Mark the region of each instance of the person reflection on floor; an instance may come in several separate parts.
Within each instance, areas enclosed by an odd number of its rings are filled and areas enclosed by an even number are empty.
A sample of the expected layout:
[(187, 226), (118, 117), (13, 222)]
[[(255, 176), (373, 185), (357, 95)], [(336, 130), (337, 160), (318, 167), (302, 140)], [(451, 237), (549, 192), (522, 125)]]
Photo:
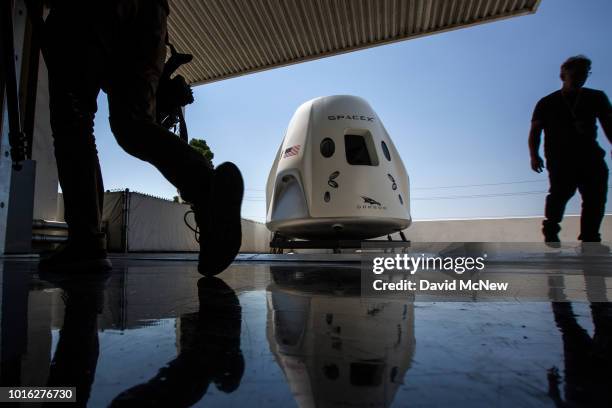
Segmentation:
[(111, 403), (110, 407), (188, 407), (199, 401), (206, 393), (212, 381), (220, 391), (231, 393), (239, 387), (244, 371), (244, 359), (240, 348), (241, 326), (241, 306), (235, 293), (223, 280), (213, 277), (203, 277), (198, 282), (199, 312), (187, 314), (180, 317), (180, 348), (178, 357), (159, 370), (156, 376), (145, 383), (137, 385), (119, 394)]
[[(59, 340), (51, 363), (47, 387), (76, 387), (76, 403), (66, 403), (70, 406), (85, 407), (89, 399), (92, 385), (94, 380), (99, 353), (98, 326), (98, 315), (102, 313), (104, 306), (104, 293), (108, 276), (96, 276), (82, 275), (77, 278), (68, 276), (66, 280), (59, 282), (55, 278), (51, 278), (41, 274), (41, 278), (56, 284), (63, 289), (62, 299), (65, 305), (64, 322), (59, 334)], [(55, 407), (58, 403), (49, 403)]]
[[(612, 407), (612, 303), (600, 301), (601, 297), (593, 298), (594, 291), (600, 292), (605, 286), (605, 281), (602, 276), (591, 276), (585, 271), (586, 286), (589, 300), (599, 300), (590, 302), (590, 306), (594, 329), (593, 337), (579, 324), (571, 302), (563, 301), (555, 301), (551, 302), (556, 324), (562, 334), (564, 358), (564, 387), (565, 395), (563, 400), (559, 387), (561, 379), (558, 368), (554, 367), (548, 371), (549, 389), (548, 393), (558, 407)], [(562, 296), (556, 300), (563, 300)]]

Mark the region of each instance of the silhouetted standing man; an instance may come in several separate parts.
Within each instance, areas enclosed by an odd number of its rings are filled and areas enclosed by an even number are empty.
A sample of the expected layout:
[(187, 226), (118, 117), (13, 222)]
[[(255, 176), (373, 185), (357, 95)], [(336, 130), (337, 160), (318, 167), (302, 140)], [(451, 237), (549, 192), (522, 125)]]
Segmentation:
[[(563, 83), (562, 88), (541, 99), (537, 104), (533, 113), (529, 142), (532, 169), (539, 173), (543, 171), (544, 163), (539, 153), (542, 129), (545, 133), (544, 148), (546, 165), (549, 175), (550, 187), (545, 206), (545, 218), (542, 231), (546, 242), (550, 246), (559, 247), (560, 241), (558, 234), (566, 205), (577, 189), (582, 197), (581, 232), (578, 238), (583, 244), (583, 249), (587, 249), (584, 243), (601, 243), (599, 230), (604, 214), (607, 195), (608, 169), (604, 160), (605, 152), (596, 141), (597, 129), (596, 120), (599, 120), (608, 139), (612, 142), (612, 107), (605, 93), (601, 91), (583, 87), (590, 73), (591, 61), (583, 56), (573, 56), (562, 64), (560, 76)], [(588, 246), (599, 251), (609, 252), (609, 248), (600, 244)]]
[(50, 112), (59, 180), (63, 193), (65, 216), (69, 231), (69, 242), (52, 255), (42, 260), (40, 266), (44, 269), (78, 270), (108, 269), (112, 266), (107, 258), (104, 235), (100, 232), (104, 191), (93, 131), (98, 95), (101, 89), (107, 93), (111, 128), (119, 144), (127, 153), (152, 164), (181, 191), (181, 195), (193, 205), (196, 220), (200, 228), (200, 255), (199, 272), (212, 276), (222, 271), (233, 261), (241, 245), (240, 210), (244, 187), (241, 174), (233, 163), (223, 163), (212, 171), (205, 159), (186, 143), (156, 123), (156, 93), (165, 62), (166, 49), (168, 5), (167, 0), (54, 0), (45, 23), (44, 44), (49, 75)]

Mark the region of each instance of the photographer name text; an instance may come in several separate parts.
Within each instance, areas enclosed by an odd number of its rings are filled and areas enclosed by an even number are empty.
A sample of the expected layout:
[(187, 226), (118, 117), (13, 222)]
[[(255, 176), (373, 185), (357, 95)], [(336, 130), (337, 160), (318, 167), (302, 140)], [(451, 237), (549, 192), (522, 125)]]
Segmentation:
[(505, 282), (492, 282), (488, 280), (446, 280), (443, 282), (433, 282), (423, 279), (416, 281), (403, 280), (396, 282), (386, 282), (380, 279), (372, 281), (374, 290), (379, 291), (452, 291), (463, 290), (478, 291), (482, 290), (489, 291), (507, 291), (509, 283)]

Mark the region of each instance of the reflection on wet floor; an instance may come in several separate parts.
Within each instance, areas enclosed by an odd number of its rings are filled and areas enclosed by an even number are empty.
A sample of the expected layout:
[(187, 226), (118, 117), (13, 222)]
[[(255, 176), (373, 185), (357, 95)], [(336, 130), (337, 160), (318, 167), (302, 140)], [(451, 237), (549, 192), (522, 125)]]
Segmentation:
[(320, 406), (390, 406), (414, 355), (415, 348), (414, 325), (414, 304), (406, 301), (360, 298), (359, 268), (341, 268), (322, 270), (310, 267), (296, 272), (296, 268), (289, 266), (270, 266), (272, 282), (268, 288), (268, 338), (271, 352), (282, 369), (298, 405), (305, 407)]
[[(194, 263), (122, 260), (107, 277), (40, 276), (30, 261), (5, 261), (2, 266), (1, 359), (0, 372), (3, 385), (76, 385), (79, 406), (298, 406), (379, 407), (402, 406), (612, 406), (612, 308), (610, 303), (566, 302), (426, 302), (397, 298), (360, 296), (360, 269), (349, 265), (319, 266), (304, 264), (236, 264), (217, 278), (201, 278)], [(549, 282), (552, 291), (563, 291), (563, 276), (551, 275)]]

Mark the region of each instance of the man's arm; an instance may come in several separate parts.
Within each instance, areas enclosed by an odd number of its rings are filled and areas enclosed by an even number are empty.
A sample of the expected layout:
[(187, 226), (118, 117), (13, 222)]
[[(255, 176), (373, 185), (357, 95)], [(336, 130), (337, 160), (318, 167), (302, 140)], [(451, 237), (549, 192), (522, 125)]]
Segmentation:
[(612, 145), (612, 112), (600, 117), (600, 122), (605, 134), (607, 138), (610, 142)]
[(601, 92), (600, 105), (598, 111), (598, 118), (600, 122), (602, 128), (608, 140), (612, 143), (612, 106), (607, 96), (604, 92)]
[(531, 123), (531, 128), (529, 134), (528, 142), (530, 154), (531, 162), (531, 167), (535, 172), (540, 173), (544, 170), (544, 164), (543, 160), (539, 154), (539, 150), (541, 142), (541, 136), (543, 128), (542, 122), (538, 120), (533, 120)]

